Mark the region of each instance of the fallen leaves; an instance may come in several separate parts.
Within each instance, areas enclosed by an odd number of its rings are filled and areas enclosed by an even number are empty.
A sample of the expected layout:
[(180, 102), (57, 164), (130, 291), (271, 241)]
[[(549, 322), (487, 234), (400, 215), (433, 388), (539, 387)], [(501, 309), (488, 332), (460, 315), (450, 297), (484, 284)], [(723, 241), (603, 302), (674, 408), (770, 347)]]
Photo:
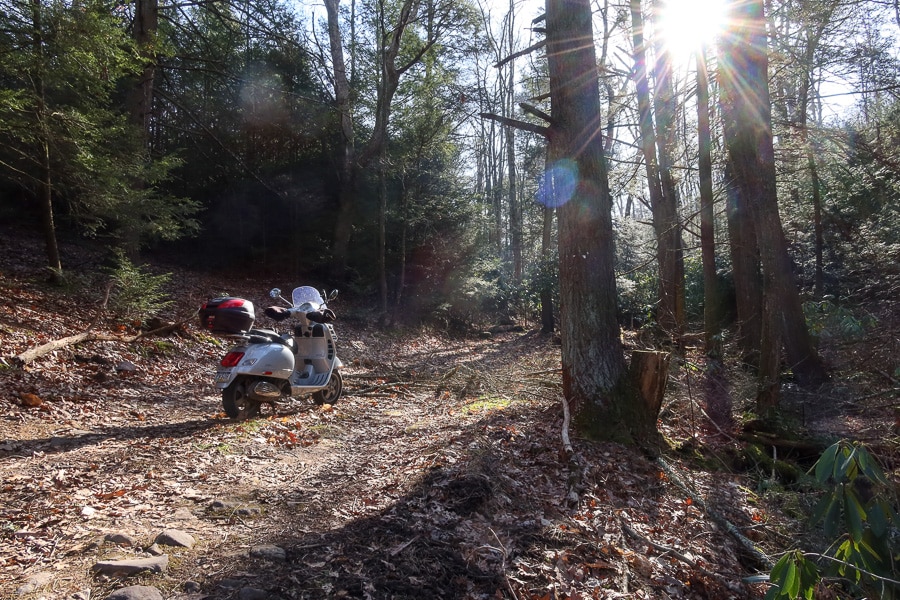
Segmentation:
[[(3, 438), (0, 447), (0, 586), (48, 568), (60, 574), (59, 594), (91, 587), (89, 566), (113, 551), (101, 541), (113, 530), (146, 546), (161, 523), (183, 525), (198, 539), (197, 547), (173, 560), (166, 574), (174, 582), (201, 579), (208, 598), (224, 597), (220, 582), (241, 577), (320, 597), (334, 597), (346, 589), (376, 597), (412, 597), (416, 590), (430, 590), (419, 597), (614, 598), (729, 598), (715, 580), (675, 557), (674, 551), (708, 570), (737, 573), (743, 568), (737, 550), (696, 505), (711, 496), (729, 504), (749, 524), (765, 524), (762, 511), (745, 513), (746, 500), (726, 477), (692, 472), (693, 491), (686, 496), (655, 464), (620, 446), (576, 443), (585, 471), (571, 496), (569, 465), (559, 459), (559, 354), (552, 342), (532, 333), (491, 340), (451, 340), (423, 331), (394, 336), (339, 323), (339, 352), (346, 364), (346, 396), (331, 407), (299, 401), (246, 424), (230, 422), (220, 411), (220, 397), (210, 383), (215, 364), (225, 350), (222, 342), (205, 336), (171, 337), (164, 349), (148, 339), (129, 344), (96, 341), (43, 356), (28, 370), (0, 369), (6, 397), (0, 400)], [(20, 312), (0, 303), (4, 355), (11, 355), (79, 329), (94, 315), (81, 303), (62, 319), (53, 298), (24, 282), (5, 288), (14, 304), (32, 308)], [(271, 568), (246, 563), (248, 547), (275, 540), (285, 541), (291, 560)], [(267, 289), (263, 283), (240, 282), (246, 289)], [(623, 521), (644, 539), (628, 537)], [(177, 293), (188, 301), (193, 292), (186, 287)]]
[(43, 401), (40, 397), (35, 394), (25, 392), (19, 393), (19, 398), (23, 406), (28, 407), (39, 407), (43, 405)]

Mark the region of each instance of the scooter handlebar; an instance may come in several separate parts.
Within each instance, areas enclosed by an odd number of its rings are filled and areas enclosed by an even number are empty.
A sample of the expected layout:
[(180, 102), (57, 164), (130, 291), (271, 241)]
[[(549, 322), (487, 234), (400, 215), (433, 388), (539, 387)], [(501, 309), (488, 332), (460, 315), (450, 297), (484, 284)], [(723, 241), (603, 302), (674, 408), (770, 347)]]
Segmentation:
[(264, 309), (264, 314), (275, 321), (280, 322), (289, 318), (294, 314), (300, 313), (304, 314), (308, 320), (317, 323), (331, 323), (336, 319), (336, 315), (332, 310), (327, 308), (320, 310), (308, 311), (303, 308), (287, 308), (275, 306), (271, 306)]
[(275, 321), (280, 322), (290, 318), (292, 314), (292, 310), (287, 308), (276, 306), (271, 306), (264, 309), (264, 314)]
[(325, 308), (324, 310), (308, 312), (306, 315), (307, 319), (316, 323), (332, 323), (336, 318), (335, 313), (330, 309)]

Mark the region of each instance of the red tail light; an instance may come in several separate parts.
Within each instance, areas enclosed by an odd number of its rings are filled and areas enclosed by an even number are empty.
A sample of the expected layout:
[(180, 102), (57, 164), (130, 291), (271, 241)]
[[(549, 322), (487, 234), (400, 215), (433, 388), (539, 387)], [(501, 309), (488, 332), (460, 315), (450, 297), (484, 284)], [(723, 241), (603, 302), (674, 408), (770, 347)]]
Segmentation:
[(220, 364), (224, 367), (228, 368), (237, 366), (238, 364), (244, 356), (245, 353), (241, 352), (229, 352), (222, 360)]
[(218, 305), (218, 309), (236, 308), (243, 307), (246, 301), (242, 299), (235, 298), (224, 301)]

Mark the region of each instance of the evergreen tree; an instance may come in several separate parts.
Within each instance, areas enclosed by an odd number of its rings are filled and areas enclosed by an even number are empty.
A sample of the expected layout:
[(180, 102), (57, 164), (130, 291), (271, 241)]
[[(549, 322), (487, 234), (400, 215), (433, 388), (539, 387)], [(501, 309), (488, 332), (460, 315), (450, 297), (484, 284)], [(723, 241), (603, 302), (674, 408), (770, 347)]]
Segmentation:
[[(164, 196), (152, 186), (164, 176), (171, 162), (149, 160), (140, 142), (141, 137), (116, 101), (117, 85), (137, 68), (133, 46), (112, 4), (103, 0), (69, 3), (16, 0), (4, 2), (0, 40), (0, 82), (0, 174), (19, 188), (40, 216), (46, 242), (48, 266), (59, 277), (63, 272), (56, 239), (57, 219), (60, 209), (65, 207), (86, 234), (113, 236), (118, 241), (174, 238), (192, 229), (193, 203)], [(150, 186), (134, 186), (136, 181), (150, 182)]]

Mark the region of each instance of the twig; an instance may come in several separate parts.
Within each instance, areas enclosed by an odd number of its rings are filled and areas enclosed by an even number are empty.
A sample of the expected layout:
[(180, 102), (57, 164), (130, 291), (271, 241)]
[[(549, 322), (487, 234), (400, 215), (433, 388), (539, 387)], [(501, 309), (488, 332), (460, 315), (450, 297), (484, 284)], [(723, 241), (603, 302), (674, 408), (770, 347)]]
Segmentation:
[[(900, 388), (890, 388), (881, 391), (865, 395), (860, 397), (855, 400), (862, 401), (894, 393), (900, 394)], [(897, 405), (897, 403), (891, 403), (889, 404), (883, 405), (867, 408), (887, 408), (892, 407)]]
[(563, 450), (570, 459), (574, 452), (570, 441), (568, 432), (570, 421), (570, 413), (567, 399), (561, 394), (560, 397), (563, 409), (563, 422), (561, 431), (561, 435), (563, 444)]
[(881, 369), (875, 368), (874, 371), (879, 374), (883, 376), (893, 383), (894, 385), (900, 384), (900, 381)]
[(664, 471), (669, 479), (684, 491), (691, 496), (692, 500), (715, 521), (725, 528), (727, 532), (733, 536), (741, 545), (747, 551), (762, 565), (767, 569), (771, 570), (775, 563), (771, 558), (755, 546), (755, 544), (740, 532), (737, 527), (716, 511), (712, 509), (700, 498), (698, 494), (687, 487), (676, 474), (670, 465), (661, 458), (657, 458), (656, 461)]
[[(418, 534), (412, 538), (402, 543), (390, 550), (391, 557), (396, 556), (404, 550), (409, 546), (418, 540), (420, 536)], [(318, 545), (323, 545), (322, 543)]]
[(808, 558), (812, 557), (825, 559), (853, 569), (861, 573), (880, 581), (882, 581), (900, 586), (900, 581), (881, 576), (861, 568), (855, 564), (852, 564), (827, 555), (815, 553), (804, 553), (804, 556)]
[(619, 520), (623, 531), (632, 537), (641, 541), (664, 553), (669, 554), (707, 576), (711, 578), (718, 579), (724, 582), (724, 579), (718, 574), (708, 570), (704, 567), (673, 548), (655, 542), (643, 536), (632, 528), (620, 517)]
[(489, 528), (490, 532), (492, 533), (500, 548), (503, 559), (502, 564), (502, 570), (504, 574), (508, 589), (514, 600), (518, 600), (518, 596), (512, 586), (508, 575), (506, 574), (508, 570), (507, 567), (508, 551), (499, 538), (493, 528)]
[(410, 382), (386, 382), (386, 383), (374, 385), (360, 390), (353, 390), (353, 396), (361, 396), (366, 395), (372, 392), (383, 390), (396, 392), (394, 393), (408, 394), (408, 391), (404, 389), (399, 389), (403, 386), (408, 386), (413, 384)]
[(528, 372), (528, 376), (540, 375), (549, 374), (558, 374), (562, 372), (562, 368), (554, 368), (550, 369), (535, 371)]

